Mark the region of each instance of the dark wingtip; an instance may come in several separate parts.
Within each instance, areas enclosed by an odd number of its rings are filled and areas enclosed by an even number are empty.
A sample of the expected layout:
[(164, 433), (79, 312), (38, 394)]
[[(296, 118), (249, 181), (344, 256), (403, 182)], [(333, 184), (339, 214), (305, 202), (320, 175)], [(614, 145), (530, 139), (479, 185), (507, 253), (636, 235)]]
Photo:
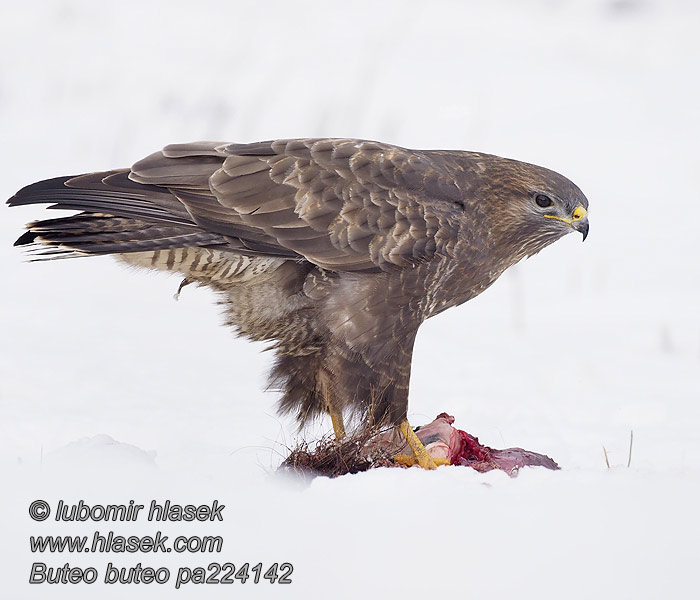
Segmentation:
[(10, 206), (15, 206), (44, 203), (53, 201), (52, 192), (65, 188), (65, 183), (75, 176), (63, 176), (45, 180), (30, 184), (22, 188), (5, 202)]
[(38, 234), (32, 231), (27, 231), (22, 235), (14, 242), (13, 246), (22, 246), (32, 244), (35, 240)]

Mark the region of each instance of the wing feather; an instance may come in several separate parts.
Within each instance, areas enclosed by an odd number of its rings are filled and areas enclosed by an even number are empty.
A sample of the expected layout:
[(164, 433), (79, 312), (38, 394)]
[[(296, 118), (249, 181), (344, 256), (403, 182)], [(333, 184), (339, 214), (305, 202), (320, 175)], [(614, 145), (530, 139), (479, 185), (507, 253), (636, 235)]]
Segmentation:
[(261, 230), (275, 243), (325, 268), (339, 270), (372, 270), (404, 267), (430, 258), (437, 252), (450, 253), (449, 241), (456, 238), (456, 213), (460, 211), (461, 193), (455, 182), (455, 174), (447, 169), (440, 159), (425, 152), (412, 151), (376, 142), (336, 139), (295, 139), (249, 144), (230, 144), (221, 148), (228, 156), (210, 179), (210, 188), (221, 206), (232, 209), (245, 225)]
[[(190, 228), (217, 236), (217, 241), (225, 240), (232, 250), (259, 252), (283, 258), (305, 259), (326, 269), (367, 272), (407, 267), (429, 259), (437, 253), (450, 255), (457, 237), (461, 197), (454, 161), (444, 160), (444, 153), (414, 151), (376, 142), (350, 139), (293, 139), (245, 144), (225, 144), (218, 141), (171, 145), (135, 163), (131, 169), (42, 182), (18, 192), (10, 203), (56, 202), (53, 207), (105, 214), (152, 223), (186, 227), (188, 240)], [(181, 232), (151, 229), (152, 234), (162, 235), (162, 244), (171, 245)]]

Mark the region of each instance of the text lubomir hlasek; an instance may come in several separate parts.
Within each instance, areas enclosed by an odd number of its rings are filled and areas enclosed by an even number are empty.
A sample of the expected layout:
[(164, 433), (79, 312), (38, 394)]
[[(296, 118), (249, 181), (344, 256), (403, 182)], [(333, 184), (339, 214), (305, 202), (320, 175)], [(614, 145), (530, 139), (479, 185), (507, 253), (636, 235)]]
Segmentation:
[[(142, 504), (137, 504), (132, 499), (128, 504), (90, 505), (81, 500), (76, 504), (67, 504), (59, 500), (55, 513), (54, 520), (60, 521), (136, 521), (146, 506)], [(146, 517), (148, 521), (223, 521), (222, 512), (226, 506), (215, 500), (210, 504), (196, 505), (190, 504), (182, 505), (172, 503), (169, 499), (161, 503), (153, 500), (149, 506)]]

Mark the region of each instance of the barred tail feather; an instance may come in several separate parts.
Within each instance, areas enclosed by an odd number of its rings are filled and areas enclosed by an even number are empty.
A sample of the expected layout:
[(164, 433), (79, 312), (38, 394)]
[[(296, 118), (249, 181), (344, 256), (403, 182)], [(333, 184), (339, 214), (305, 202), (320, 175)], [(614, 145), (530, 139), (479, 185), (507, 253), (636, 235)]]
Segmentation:
[(15, 242), (15, 246), (30, 246), (33, 260), (64, 258), (91, 255), (98, 255), (161, 250), (191, 246), (215, 246), (226, 242), (220, 236), (205, 232), (193, 226), (151, 223), (129, 218), (119, 217), (103, 214), (81, 213), (76, 215), (55, 219), (43, 220), (30, 223), (27, 227), (27, 231)]
[(128, 169), (49, 179), (25, 187), (7, 202), (11, 206), (50, 203), (49, 209), (79, 210), (79, 214), (58, 218), (36, 221), (29, 224), (25, 233), (15, 242), (15, 246), (27, 246), (33, 260), (64, 258), (82, 256), (165, 250), (186, 247), (213, 247), (226, 245), (226, 240), (218, 234), (209, 232), (196, 225), (183, 205), (166, 189), (135, 183), (128, 178)]

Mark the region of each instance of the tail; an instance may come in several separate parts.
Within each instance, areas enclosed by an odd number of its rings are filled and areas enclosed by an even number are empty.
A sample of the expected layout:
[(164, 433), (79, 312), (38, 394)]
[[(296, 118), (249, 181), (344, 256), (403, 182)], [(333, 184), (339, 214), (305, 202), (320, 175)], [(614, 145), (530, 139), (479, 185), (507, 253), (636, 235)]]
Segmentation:
[(26, 232), (15, 241), (15, 246), (27, 246), (34, 260), (65, 258), (90, 255), (116, 254), (163, 250), (196, 246), (213, 248), (226, 246), (227, 241), (220, 235), (206, 231), (195, 224), (185, 207), (165, 188), (130, 181), (128, 169), (68, 177), (60, 177), (39, 182), (23, 188), (6, 203), (13, 206), (50, 203), (49, 209), (78, 210), (79, 214), (60, 218), (41, 220), (28, 224)]

